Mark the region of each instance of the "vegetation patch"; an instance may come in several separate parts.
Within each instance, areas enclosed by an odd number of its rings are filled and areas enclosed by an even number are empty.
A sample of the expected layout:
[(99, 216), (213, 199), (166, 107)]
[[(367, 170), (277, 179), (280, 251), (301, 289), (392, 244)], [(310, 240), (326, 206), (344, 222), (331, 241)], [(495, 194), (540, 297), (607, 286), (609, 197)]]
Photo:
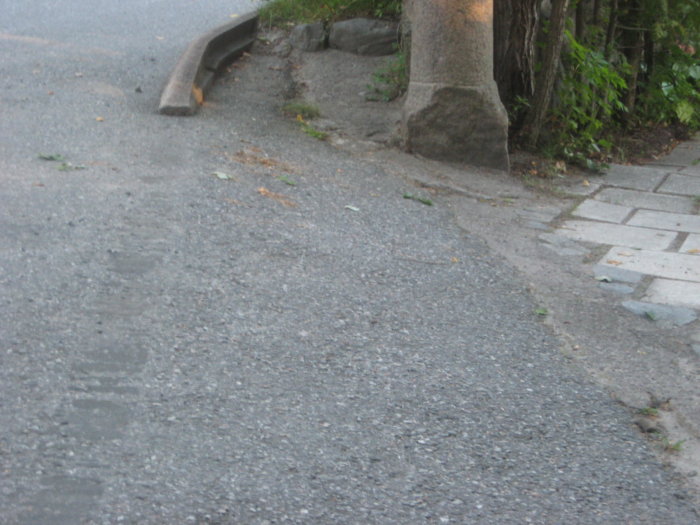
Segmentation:
[(402, 0), (266, 0), (260, 11), (260, 17), (262, 21), (273, 24), (296, 23), (305, 23), (321, 21), (331, 23), (339, 20), (362, 16), (378, 18), (397, 18), (401, 12)]

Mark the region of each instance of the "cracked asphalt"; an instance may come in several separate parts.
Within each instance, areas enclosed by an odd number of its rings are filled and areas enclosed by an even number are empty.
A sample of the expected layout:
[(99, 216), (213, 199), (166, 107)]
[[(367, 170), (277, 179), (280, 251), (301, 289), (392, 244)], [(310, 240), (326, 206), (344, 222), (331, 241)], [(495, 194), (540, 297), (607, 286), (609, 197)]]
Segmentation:
[[(698, 523), (700, 519), (680, 478), (663, 466), (634, 425), (632, 414), (591, 381), (561, 351), (561, 343), (535, 312), (538, 306), (518, 272), (476, 235), (465, 233), (439, 195), (433, 207), (403, 197), (419, 190), (376, 163), (307, 136), (278, 110), (289, 87), (281, 59), (255, 54), (218, 85), (196, 119), (157, 116), (158, 89), (187, 41), (233, 15), (230, 2), (91, 2), (50, 2), (42, 8), (5, 1), (0, 36), (0, 181), (0, 515), (3, 523), (614, 523)], [(62, 156), (43, 161), (38, 154)]]

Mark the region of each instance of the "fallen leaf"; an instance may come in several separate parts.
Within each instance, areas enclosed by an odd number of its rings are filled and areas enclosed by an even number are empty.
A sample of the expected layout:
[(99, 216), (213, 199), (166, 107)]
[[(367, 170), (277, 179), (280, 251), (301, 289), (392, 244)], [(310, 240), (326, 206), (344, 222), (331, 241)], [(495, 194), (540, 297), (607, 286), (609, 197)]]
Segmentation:
[(229, 17), (233, 19), (237, 18), (241, 15), (233, 13), (235, 14), (230, 14)]
[(297, 205), (296, 203), (284, 195), (272, 192), (263, 186), (258, 189), (258, 193), (263, 196), (274, 200), (286, 207), (296, 207)]
[(586, 187), (589, 187), (590, 186), (590, 182), (586, 179), (585, 178), (582, 182), (582, 185)]
[(221, 180), (235, 180), (234, 177), (233, 177), (226, 173), (217, 171), (212, 174)]
[(354, 212), (359, 212), (360, 210), (360, 209), (354, 206), (350, 205), (346, 205), (345, 208), (346, 209), (347, 209)]
[(38, 156), (40, 159), (48, 161), (64, 161), (65, 159), (63, 155), (59, 154), (46, 154), (40, 153)]
[(408, 199), (417, 201), (428, 206), (433, 206), (433, 202), (429, 199), (411, 194), (407, 193), (403, 195), (403, 199)]
[(276, 178), (280, 181), (290, 186), (296, 186), (297, 184), (296, 182), (292, 180), (288, 177), (285, 175), (283, 175)]
[(99, 116), (94, 119), (98, 122), (103, 122), (105, 120), (104, 117)]
[(63, 162), (57, 169), (60, 171), (74, 171), (87, 169), (87, 167), (83, 165), (74, 165), (68, 162)]
[(695, 249), (691, 249), (687, 251), (687, 253), (692, 254), (700, 254), (700, 249), (696, 248)]
[(535, 309), (535, 313), (540, 316), (545, 316), (549, 313), (547, 308), (542, 307)]
[(251, 147), (233, 154), (226, 153), (225, 156), (237, 162), (248, 165), (259, 165), (269, 169), (277, 169), (292, 174), (297, 172), (296, 168), (288, 164), (269, 157), (260, 150), (260, 148)]
[(451, 260), (452, 263), (456, 263), (460, 262), (460, 259), (456, 257), (452, 257)]
[(195, 85), (193, 85), (192, 89), (192, 93), (195, 100), (198, 105), (202, 105), (204, 102), (204, 96), (203, 92), (201, 88)]
[(623, 262), (610, 259), (612, 260), (607, 260), (606, 263), (611, 265), (618, 266), (623, 264)]

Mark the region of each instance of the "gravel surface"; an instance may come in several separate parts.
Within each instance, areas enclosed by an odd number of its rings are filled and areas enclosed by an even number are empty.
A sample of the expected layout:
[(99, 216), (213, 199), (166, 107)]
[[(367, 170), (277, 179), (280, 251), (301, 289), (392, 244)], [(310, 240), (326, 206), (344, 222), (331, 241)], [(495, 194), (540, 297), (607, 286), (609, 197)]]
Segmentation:
[[(87, 50), (88, 35), (64, 47), (5, 37), (1, 60), (0, 229), (0, 513), (3, 523), (628, 523), (700, 523), (681, 485), (659, 464), (624, 409), (588, 381), (560, 354), (559, 343), (537, 317), (537, 308), (519, 277), (479, 239), (460, 230), (439, 197), (431, 207), (403, 196), (422, 192), (377, 166), (305, 135), (278, 111), (288, 87), (282, 61), (260, 54), (241, 63), (215, 91), (197, 119), (174, 119), (155, 115), (161, 66), (153, 66), (148, 54), (99, 39), (101, 26), (94, 22), (90, 46), (116, 48), (117, 56)], [(63, 154), (65, 161), (40, 161), (38, 153)], [(128, 12), (148, 29), (135, 1)], [(18, 24), (5, 33), (38, 34)], [(65, 32), (36, 36), (59, 41)], [(152, 17), (164, 3), (149, 2)]]

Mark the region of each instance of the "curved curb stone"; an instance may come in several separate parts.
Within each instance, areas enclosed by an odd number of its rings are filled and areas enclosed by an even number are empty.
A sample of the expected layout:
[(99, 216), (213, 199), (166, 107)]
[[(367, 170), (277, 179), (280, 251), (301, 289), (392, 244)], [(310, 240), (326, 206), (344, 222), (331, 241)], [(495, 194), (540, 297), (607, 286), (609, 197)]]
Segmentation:
[(161, 95), (159, 113), (167, 115), (180, 116), (194, 115), (203, 99), (203, 95), (211, 86), (216, 75), (229, 63), (251, 47), (254, 42), (258, 24), (258, 13), (255, 11), (238, 18), (234, 21), (219, 27), (207, 33), (190, 43), (173, 70)]

